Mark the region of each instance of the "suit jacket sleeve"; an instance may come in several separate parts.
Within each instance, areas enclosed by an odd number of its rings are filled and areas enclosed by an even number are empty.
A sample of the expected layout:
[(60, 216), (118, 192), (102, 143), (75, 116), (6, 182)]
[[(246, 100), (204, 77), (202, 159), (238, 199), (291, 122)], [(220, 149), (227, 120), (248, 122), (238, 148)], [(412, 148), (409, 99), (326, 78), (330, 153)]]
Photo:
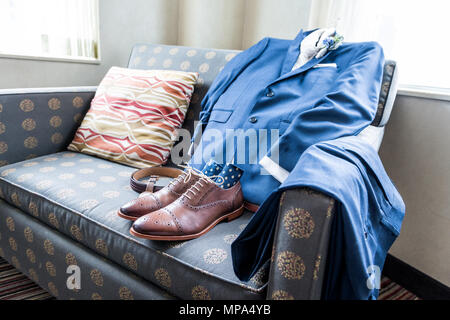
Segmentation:
[[(373, 121), (376, 113), (384, 63), (384, 56), (382, 48), (376, 42), (368, 42), (355, 52), (354, 56), (336, 79), (334, 87), (310, 109), (300, 114), (293, 120), (285, 132), (273, 146), (267, 155), (261, 160), (260, 164), (279, 181), (283, 182), (296, 163), (301, 154), (310, 146), (318, 142), (335, 139), (344, 136), (356, 135)], [(283, 155), (299, 155), (296, 157), (288, 157)]]
[(235, 56), (231, 61), (226, 64), (224, 68), (215, 79), (212, 84), (201, 103), (202, 107), (199, 118), (199, 122), (195, 130), (191, 142), (196, 141), (202, 130), (203, 130), (209, 119), (212, 109), (220, 97), (241, 72), (252, 62), (260, 56), (268, 44), (269, 38), (264, 38), (256, 44)]

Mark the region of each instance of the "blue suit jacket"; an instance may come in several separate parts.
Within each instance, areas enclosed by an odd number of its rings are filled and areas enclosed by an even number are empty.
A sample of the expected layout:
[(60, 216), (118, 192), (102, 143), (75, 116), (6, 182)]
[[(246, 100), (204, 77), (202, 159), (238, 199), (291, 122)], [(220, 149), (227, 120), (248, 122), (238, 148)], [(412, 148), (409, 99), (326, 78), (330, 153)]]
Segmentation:
[[(212, 157), (221, 162), (233, 160), (244, 172), (241, 181), (245, 200), (259, 205), (268, 197), (271, 192), (280, 186), (280, 181), (270, 174), (279, 169), (286, 172), (291, 172), (302, 154), (308, 147), (318, 142), (357, 134), (372, 122), (376, 112), (384, 62), (382, 48), (375, 42), (353, 43), (344, 43), (336, 50), (329, 52), (319, 59), (314, 58), (298, 69), (290, 71), (298, 58), (301, 40), (309, 33), (301, 31), (294, 40), (288, 40), (265, 38), (255, 45), (239, 54), (228, 63), (215, 80), (202, 102), (201, 123), (197, 128), (193, 140), (199, 136), (199, 132), (203, 129), (203, 136), (191, 159), (190, 164), (199, 169)], [(267, 157), (274, 160), (263, 166), (259, 164), (261, 160)], [(237, 132), (237, 137), (230, 134), (229, 129), (241, 129)], [(237, 141), (240, 137), (244, 137), (244, 144)]]
[(278, 189), (273, 192), (260, 207), (247, 226), (232, 245), (233, 266), (237, 275), (241, 280), (248, 280), (270, 256), (278, 212), (278, 204), (281, 193), (289, 188), (308, 187), (320, 191), (338, 200), (337, 211), (334, 217), (327, 260), (327, 272), (324, 283), (322, 297), (326, 299), (377, 299), (378, 290), (370, 278), (377, 270), (381, 273), (388, 250), (399, 233), (405, 211), (405, 207), (400, 195), (386, 173), (376, 151), (358, 137), (349, 136), (313, 145), (304, 152), (289, 176)]

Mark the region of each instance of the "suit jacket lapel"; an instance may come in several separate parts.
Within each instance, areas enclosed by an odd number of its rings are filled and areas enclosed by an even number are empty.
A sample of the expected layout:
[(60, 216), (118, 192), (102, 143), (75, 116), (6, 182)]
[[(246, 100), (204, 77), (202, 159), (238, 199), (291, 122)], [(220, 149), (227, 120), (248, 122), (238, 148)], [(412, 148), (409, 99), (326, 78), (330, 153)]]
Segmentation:
[[(305, 33), (302, 29), (300, 31), (294, 40), (291, 41), (291, 43), (288, 48), (284, 62), (282, 67), (280, 76), (281, 76), (289, 72), (290, 72), (298, 57), (300, 52), (300, 45), (305, 36)], [(306, 33), (307, 34), (309, 34), (309, 32)]]

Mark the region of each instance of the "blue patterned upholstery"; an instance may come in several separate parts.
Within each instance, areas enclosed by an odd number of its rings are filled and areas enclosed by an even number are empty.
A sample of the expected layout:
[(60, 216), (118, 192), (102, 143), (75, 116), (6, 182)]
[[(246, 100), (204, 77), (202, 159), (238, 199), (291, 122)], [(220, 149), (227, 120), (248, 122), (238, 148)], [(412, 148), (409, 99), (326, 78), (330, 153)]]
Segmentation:
[[(0, 200), (1, 217), (0, 222), (0, 242), (0, 255), (12, 263), (15, 267), (58, 299), (73, 299), (78, 300), (83, 299), (122, 299), (126, 300), (139, 299), (174, 299), (166, 291), (120, 267), (115, 263), (98, 254), (99, 251), (104, 255), (108, 255), (108, 248), (105, 242), (96, 241), (96, 251), (92, 251), (60, 233), (55, 227), (51, 228), (36, 219), (31, 218), (28, 214)], [(81, 288), (76, 290), (67, 289), (66, 280), (69, 275), (66, 271), (69, 265), (77, 265), (80, 269), (80, 280)], [(165, 281), (169, 281), (164, 272), (159, 271), (158, 276)], [(52, 216), (51, 221), (56, 224), (57, 219)]]
[(379, 99), (377, 112), (374, 120), (372, 124), (373, 126), (382, 127), (388, 122), (393, 106), (395, 99), (397, 91), (398, 81), (398, 68), (395, 61), (391, 60), (386, 60), (384, 68), (382, 83)]
[[(233, 272), (230, 245), (252, 216), (249, 212), (240, 218), (228, 223), (221, 223), (206, 235), (194, 240), (182, 242), (162, 242), (146, 240), (133, 237), (128, 233), (132, 223), (119, 217), (116, 212), (121, 205), (138, 195), (129, 188), (129, 176), (136, 169), (79, 153), (65, 151), (2, 167), (0, 171), (0, 197), (9, 203), (48, 225), (153, 283), (162, 287), (177, 297), (188, 299), (197, 298), (228, 299), (253, 299), (264, 298), (267, 268), (262, 269), (250, 282), (244, 283), (238, 280)], [(5, 223), (6, 217), (2, 216), (0, 223)]]
[(81, 87), (79, 88), (35, 89), (11, 90), (12, 89), (0, 90), (0, 166), (64, 150), (73, 137), (75, 132), (88, 109), (96, 87)]

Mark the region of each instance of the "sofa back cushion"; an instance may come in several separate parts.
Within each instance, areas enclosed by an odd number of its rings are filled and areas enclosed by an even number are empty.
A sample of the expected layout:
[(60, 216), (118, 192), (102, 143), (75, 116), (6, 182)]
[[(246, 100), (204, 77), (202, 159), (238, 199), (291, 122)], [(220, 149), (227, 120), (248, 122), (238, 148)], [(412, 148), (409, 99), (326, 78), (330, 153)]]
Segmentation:
[[(194, 122), (198, 121), (201, 108), (201, 102), (208, 89), (217, 75), (222, 70), (226, 63), (232, 59), (240, 51), (232, 50), (208, 49), (153, 44), (136, 44), (132, 50), (128, 65), (129, 68), (136, 69), (144, 69), (179, 70), (189, 72), (198, 72), (199, 76), (183, 126), (192, 135), (194, 128)], [(179, 165), (180, 159), (187, 161), (190, 159), (183, 148), (177, 162)], [(190, 140), (184, 141), (185, 137), (181, 135), (178, 143), (180, 143), (189, 148)], [(166, 164), (169, 166), (174, 166), (171, 156)]]
[(165, 70), (135, 70), (124, 68), (112, 67), (101, 82), (91, 103), (90, 108), (77, 131), (73, 140), (68, 149), (104, 158), (113, 161), (137, 167), (145, 167), (165, 164), (177, 135), (177, 130), (182, 126), (199, 73)]

